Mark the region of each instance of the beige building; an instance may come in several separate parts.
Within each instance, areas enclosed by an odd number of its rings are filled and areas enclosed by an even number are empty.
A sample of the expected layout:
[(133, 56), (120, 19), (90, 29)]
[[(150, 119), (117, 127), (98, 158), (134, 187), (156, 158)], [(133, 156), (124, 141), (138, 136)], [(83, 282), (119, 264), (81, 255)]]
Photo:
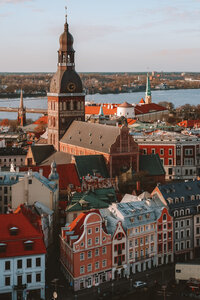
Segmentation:
[(55, 210), (57, 208), (58, 198), (59, 194), (58, 175), (56, 171), (56, 167), (52, 163), (52, 170), (50, 175), (48, 179), (42, 175), (42, 172), (33, 172), (30, 170), (27, 172), (20, 172), (16, 171), (12, 165), (10, 172), (0, 172), (0, 213), (6, 213), (11, 209), (15, 210), (21, 204), (25, 203), (29, 205), (33, 205), (36, 201), (40, 202), (51, 210)]

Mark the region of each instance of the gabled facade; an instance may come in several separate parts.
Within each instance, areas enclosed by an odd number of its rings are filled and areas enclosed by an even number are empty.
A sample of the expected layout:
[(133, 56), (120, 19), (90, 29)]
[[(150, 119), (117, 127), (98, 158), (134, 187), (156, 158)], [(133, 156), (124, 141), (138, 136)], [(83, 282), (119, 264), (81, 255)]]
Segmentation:
[(105, 125), (82, 122), (78, 121), (74, 121), (68, 129), (66, 133), (63, 137), (60, 142), (60, 151), (74, 155), (103, 155), (107, 166), (109, 171), (110, 179), (118, 175), (122, 172), (126, 171), (131, 168), (137, 172), (139, 169), (139, 155), (138, 146), (135, 142), (133, 138), (129, 133), (129, 129), (125, 126), (121, 128)]
[(75, 291), (97, 285), (106, 281), (110, 281), (112, 277), (112, 266), (111, 243), (111, 235), (107, 233), (101, 216), (100, 217), (99, 211), (92, 211), (87, 213), (81, 213), (72, 223), (61, 229), (60, 244), (60, 260), (63, 272)]
[(0, 221), (1, 225), (0, 230), (0, 270), (1, 268), (0, 277), (0, 299), (11, 299), (15, 300), (22, 299), (33, 299), (34, 297), (37, 299), (45, 299), (45, 258), (46, 250), (44, 245), (42, 232), (34, 227), (22, 213), (17, 214), (12, 214), (0, 215)]

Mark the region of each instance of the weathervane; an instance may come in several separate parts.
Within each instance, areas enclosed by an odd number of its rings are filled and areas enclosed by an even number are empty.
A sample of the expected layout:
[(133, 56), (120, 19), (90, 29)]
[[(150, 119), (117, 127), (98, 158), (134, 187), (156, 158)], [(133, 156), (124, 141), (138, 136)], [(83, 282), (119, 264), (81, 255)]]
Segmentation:
[(67, 6), (65, 6), (65, 19), (67, 23)]

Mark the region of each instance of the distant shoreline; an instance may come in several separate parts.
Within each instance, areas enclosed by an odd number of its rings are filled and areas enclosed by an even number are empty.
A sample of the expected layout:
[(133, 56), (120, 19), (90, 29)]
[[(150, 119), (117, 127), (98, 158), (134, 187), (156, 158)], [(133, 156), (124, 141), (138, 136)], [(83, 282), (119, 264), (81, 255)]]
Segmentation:
[[(144, 90), (140, 89), (141, 90), (133, 90), (129, 92), (126, 91), (124, 92), (110, 93), (112, 92), (104, 93), (87, 94), (89, 95), (93, 95), (97, 94), (104, 95), (111, 94), (115, 95), (118, 94), (135, 93), (145, 92), (145, 88)], [(5, 99), (19, 98), (20, 100), (20, 95), (16, 93), (13, 93), (9, 94), (0, 94), (0, 99)], [(175, 88), (157, 89), (152, 89), (152, 91), (160, 91), (177, 90), (187, 90), (191, 89), (193, 90), (197, 90), (200, 88), (194, 88), (190, 87), (188, 88)], [(47, 97), (47, 94), (42, 93), (40, 94), (36, 93), (38, 94), (23, 94), (23, 98), (36, 98)]]

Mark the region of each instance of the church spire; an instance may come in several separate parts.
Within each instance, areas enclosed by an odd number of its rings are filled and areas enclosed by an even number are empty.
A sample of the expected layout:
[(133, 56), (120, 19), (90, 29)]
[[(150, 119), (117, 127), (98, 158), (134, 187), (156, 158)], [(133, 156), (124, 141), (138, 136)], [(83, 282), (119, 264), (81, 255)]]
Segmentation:
[(147, 72), (147, 78), (146, 87), (145, 102), (146, 104), (150, 104), (152, 101), (151, 93), (151, 89), (149, 75)]
[(19, 107), (20, 109), (24, 109), (23, 102), (23, 91), (21, 88), (20, 102), (20, 106)]

